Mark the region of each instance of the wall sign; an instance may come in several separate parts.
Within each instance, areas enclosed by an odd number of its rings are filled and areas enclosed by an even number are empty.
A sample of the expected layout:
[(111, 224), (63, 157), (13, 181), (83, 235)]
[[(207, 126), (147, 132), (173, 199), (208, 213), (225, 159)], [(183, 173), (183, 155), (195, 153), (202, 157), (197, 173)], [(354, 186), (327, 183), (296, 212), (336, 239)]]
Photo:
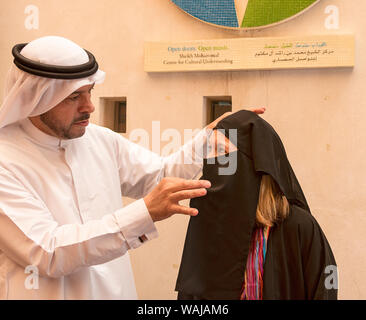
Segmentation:
[(178, 7), (193, 17), (210, 24), (225, 28), (244, 29), (255, 29), (267, 27), (286, 21), (295, 17), (307, 10), (321, 0), (172, 0)]
[(247, 38), (225, 39), (179, 42), (145, 42), (145, 72), (209, 71), (259, 70), (319, 68), (342, 67), (354, 67), (355, 35), (319, 35), (317, 36), (300, 36), (268, 38)]

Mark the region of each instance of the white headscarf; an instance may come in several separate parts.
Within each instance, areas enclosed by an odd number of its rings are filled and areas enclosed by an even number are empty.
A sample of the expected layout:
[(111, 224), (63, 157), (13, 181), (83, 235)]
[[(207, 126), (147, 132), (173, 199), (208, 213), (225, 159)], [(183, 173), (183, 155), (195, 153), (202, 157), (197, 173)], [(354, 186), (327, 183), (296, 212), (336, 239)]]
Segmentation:
[[(5, 98), (0, 110), (0, 129), (8, 125), (32, 116), (37, 116), (50, 110), (79, 88), (94, 83), (102, 83), (105, 77), (105, 73), (99, 69), (95, 74), (85, 78), (72, 80), (53, 79), (41, 77), (24, 72), (13, 65), (8, 74), (5, 86)], [(56, 36), (47, 36), (35, 40), (27, 44), (20, 52), (23, 56), (34, 61), (46, 64), (62, 66), (73, 66), (83, 64), (89, 61), (87, 53), (79, 46), (70, 40)]]

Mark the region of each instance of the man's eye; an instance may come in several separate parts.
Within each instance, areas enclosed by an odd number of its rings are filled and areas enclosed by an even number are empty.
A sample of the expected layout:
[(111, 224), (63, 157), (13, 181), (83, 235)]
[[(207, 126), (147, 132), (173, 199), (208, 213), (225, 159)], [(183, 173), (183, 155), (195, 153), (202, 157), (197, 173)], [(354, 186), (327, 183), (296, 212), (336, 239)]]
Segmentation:
[(79, 95), (75, 96), (70, 96), (69, 99), (73, 101), (76, 101), (79, 97)]

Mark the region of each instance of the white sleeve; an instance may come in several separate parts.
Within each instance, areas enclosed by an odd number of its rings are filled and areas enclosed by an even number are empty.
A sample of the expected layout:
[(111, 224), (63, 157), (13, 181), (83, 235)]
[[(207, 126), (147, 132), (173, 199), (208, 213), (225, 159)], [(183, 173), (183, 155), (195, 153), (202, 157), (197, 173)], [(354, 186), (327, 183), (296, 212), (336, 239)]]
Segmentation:
[(207, 151), (207, 143), (212, 132), (212, 130), (203, 129), (196, 134), (194, 138), (184, 145), (177, 151), (166, 157), (162, 157), (151, 151), (120, 136), (118, 140), (118, 156), (120, 179), (123, 196), (139, 199), (145, 196), (165, 177), (178, 177), (188, 179), (194, 179), (202, 169), (203, 165), (203, 159)]
[(56, 222), (43, 202), (30, 193), (19, 180), (6, 170), (0, 168), (0, 249), (10, 258), (24, 267), (31, 265), (36, 266), (41, 276), (60, 277), (72, 273), (82, 267), (104, 263), (121, 256), (130, 249), (139, 247), (144, 241), (157, 237), (157, 232), (143, 200), (139, 200), (111, 214), (105, 215), (102, 219), (88, 222), (84, 224), (72, 224), (60, 225)]

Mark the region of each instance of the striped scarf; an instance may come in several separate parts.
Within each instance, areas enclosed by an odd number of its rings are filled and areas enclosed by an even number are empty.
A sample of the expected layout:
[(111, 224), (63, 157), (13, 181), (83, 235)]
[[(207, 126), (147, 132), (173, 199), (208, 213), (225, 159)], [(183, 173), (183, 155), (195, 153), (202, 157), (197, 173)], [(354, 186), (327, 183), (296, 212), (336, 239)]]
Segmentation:
[(247, 260), (243, 286), (241, 295), (240, 300), (263, 300), (263, 275), (264, 263), (266, 254), (268, 237), (269, 237), (270, 227), (266, 227), (264, 228), (256, 228), (252, 235), (251, 245)]

